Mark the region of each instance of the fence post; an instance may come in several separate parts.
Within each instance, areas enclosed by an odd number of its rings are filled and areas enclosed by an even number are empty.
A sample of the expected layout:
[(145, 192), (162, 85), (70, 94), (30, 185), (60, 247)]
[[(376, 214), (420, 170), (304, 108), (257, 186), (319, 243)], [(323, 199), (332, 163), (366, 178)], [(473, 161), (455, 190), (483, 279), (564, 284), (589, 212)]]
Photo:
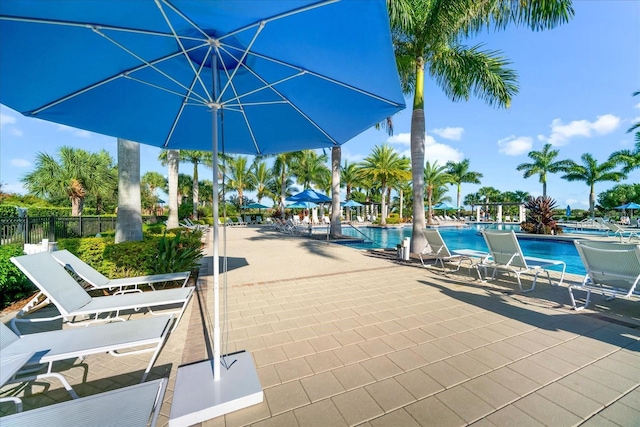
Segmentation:
[(56, 233), (55, 220), (55, 216), (52, 214), (49, 219), (49, 224), (48, 237), (50, 242), (56, 242)]
[(83, 218), (81, 214), (79, 217), (79, 234), (81, 238), (84, 237), (83, 226)]
[(24, 219), (24, 243), (30, 243), (30, 235), (29, 230), (30, 226), (29, 223), (29, 218), (28, 214), (25, 214)]

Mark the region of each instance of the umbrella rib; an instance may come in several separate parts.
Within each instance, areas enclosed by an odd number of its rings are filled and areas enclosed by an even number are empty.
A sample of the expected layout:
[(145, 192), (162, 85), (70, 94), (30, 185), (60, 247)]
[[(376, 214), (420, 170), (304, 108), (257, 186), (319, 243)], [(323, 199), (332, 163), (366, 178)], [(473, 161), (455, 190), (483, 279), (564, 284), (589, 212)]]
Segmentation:
[[(163, 147), (168, 147), (169, 143), (171, 139), (184, 110), (185, 106), (187, 105), (186, 102), (182, 102), (179, 110), (174, 119), (170, 130), (163, 144)], [(189, 89), (189, 93), (192, 93), (193, 86), (197, 83), (195, 78), (191, 83), (191, 87)]]
[[(258, 154), (262, 153), (255, 137), (251, 124), (250, 124), (243, 106), (239, 103), (238, 107), (242, 115), (255, 148)], [(223, 68), (228, 80), (228, 84), (230, 83), (235, 96), (237, 97), (237, 93), (236, 88), (234, 83), (231, 83), (232, 79), (229, 75), (229, 73), (224, 61), (221, 61)]]
[[(193, 61), (189, 60), (187, 52), (183, 44), (174, 27), (166, 14), (165, 10), (162, 7), (159, 0), (154, 0), (167, 25), (172, 33), (176, 41), (179, 46), (182, 53), (187, 60), (186, 62), (188, 63), (194, 74), (196, 79), (200, 84), (200, 85), (207, 95), (209, 94), (206, 86), (201, 78), (201, 73), (204, 62), (199, 66), (201, 67), (197, 71), (193, 64)], [(211, 44), (207, 43), (209, 46), (207, 53), (207, 55), (211, 52)], [(211, 102), (213, 101), (214, 95), (212, 95), (209, 100)], [(178, 11), (175, 12), (179, 13), (185, 19), (187, 18)], [(196, 26), (199, 31), (203, 33), (203, 31)], [(190, 90), (191, 91), (193, 89), (193, 85)], [(207, 35), (207, 41), (209, 38)]]
[(285, 18), (294, 15), (308, 11), (314, 9), (332, 4), (337, 2), (341, 0), (324, 0), (313, 4), (303, 7), (296, 9), (264, 19), (258, 22), (253, 23), (235, 30), (224, 35), (219, 39), (222, 39), (236, 35), (258, 25), (263, 25), (269, 22)]

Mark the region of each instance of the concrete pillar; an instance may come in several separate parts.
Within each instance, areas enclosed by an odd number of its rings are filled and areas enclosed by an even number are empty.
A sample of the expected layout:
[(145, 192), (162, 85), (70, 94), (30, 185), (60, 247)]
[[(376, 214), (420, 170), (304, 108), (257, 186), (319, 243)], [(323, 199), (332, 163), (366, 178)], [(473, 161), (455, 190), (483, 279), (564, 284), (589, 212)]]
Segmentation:
[(519, 221), (520, 223), (525, 221), (526, 219), (526, 210), (524, 205), (519, 205)]
[(480, 222), (481, 216), (480, 212), (481, 208), (480, 206), (476, 206), (476, 221), (479, 222)]
[(497, 210), (497, 221), (498, 223), (502, 223), (503, 221), (503, 217), (502, 213), (503, 207), (502, 205), (498, 205)]

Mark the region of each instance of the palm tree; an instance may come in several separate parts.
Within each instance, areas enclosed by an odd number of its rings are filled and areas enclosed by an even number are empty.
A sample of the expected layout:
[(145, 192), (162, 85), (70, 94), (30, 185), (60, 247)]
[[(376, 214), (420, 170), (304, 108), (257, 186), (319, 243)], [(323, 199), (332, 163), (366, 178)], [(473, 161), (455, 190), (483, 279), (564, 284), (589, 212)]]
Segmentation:
[(120, 243), (130, 241), (139, 241), (143, 240), (142, 228), (142, 222), (140, 181), (140, 144), (124, 139), (118, 138), (117, 142), (118, 150), (118, 207), (116, 223), (115, 243)]
[(178, 211), (180, 201), (178, 195), (179, 164), (180, 154), (180, 150), (162, 150), (158, 157), (162, 165), (168, 167), (167, 189), (167, 193), (169, 197), (169, 213), (167, 221), (167, 228), (170, 229), (179, 228), (179, 222)]
[(425, 68), (452, 101), (468, 100), (472, 93), (489, 104), (508, 108), (512, 98), (517, 92), (516, 73), (507, 67), (510, 62), (497, 51), (482, 50), (482, 46), (465, 46), (460, 43), (462, 39), (494, 25), (496, 29), (505, 29), (510, 23), (527, 25), (534, 30), (550, 28), (567, 21), (573, 14), (570, 0), (551, 0), (543, 2), (499, 0), (477, 1), (472, 0), (389, 0), (388, 5), (399, 73), (404, 92), (414, 94), (411, 128), (411, 157), (413, 192), (413, 227), (410, 252), (421, 252), (426, 243), (422, 230), (424, 226), (424, 205), (416, 201), (424, 199), (425, 124), (424, 105), (424, 77)]
[[(358, 184), (359, 180), (358, 163), (349, 163), (346, 159), (343, 166), (340, 169), (340, 180), (341, 186), (345, 187), (346, 197), (346, 201), (351, 200), (351, 193), (353, 188)], [(347, 220), (349, 221), (351, 218), (350, 214), (350, 210), (348, 208), (347, 213)]]
[(113, 184), (109, 164), (105, 161), (106, 157), (102, 154), (90, 153), (81, 149), (75, 149), (64, 145), (58, 149), (59, 161), (47, 153), (38, 153), (35, 162), (36, 167), (34, 171), (27, 174), (21, 180), (31, 194), (41, 197), (67, 197), (71, 203), (73, 216), (82, 215), (85, 198), (89, 192), (101, 193), (100, 186)]
[(481, 184), (480, 180), (483, 176), (483, 174), (478, 172), (469, 171), (470, 161), (469, 159), (465, 159), (460, 162), (454, 162), (450, 161), (446, 163), (447, 168), (447, 172), (451, 178), (451, 184), (457, 187), (457, 200), (456, 204), (459, 208), (461, 205), (461, 183)]
[(142, 186), (148, 188), (148, 193), (151, 199), (146, 202), (150, 202), (151, 208), (155, 214), (157, 200), (158, 198), (155, 192), (156, 188), (164, 188), (166, 184), (166, 180), (159, 172), (150, 171), (145, 173), (142, 177), (141, 182)]
[(597, 161), (590, 153), (585, 153), (581, 156), (582, 164), (580, 165), (573, 161), (568, 161), (570, 162), (566, 168), (566, 173), (562, 178), (570, 182), (577, 181), (584, 181), (590, 188), (589, 204), (591, 217), (595, 217), (595, 194), (594, 187), (595, 183), (610, 181), (618, 182), (626, 177), (625, 172), (614, 171), (617, 165), (616, 162), (610, 159), (600, 164)]
[[(433, 211), (434, 199), (433, 201), (434, 192), (438, 192), (441, 187), (451, 183), (452, 178), (446, 171), (447, 165), (439, 166), (436, 160), (433, 164), (427, 161), (424, 170), (424, 179), (428, 209), (428, 215), (427, 220), (428, 224), (433, 224)], [(414, 208), (417, 203), (424, 204), (424, 199), (416, 200), (414, 198)], [(414, 223), (416, 220), (414, 217)]]
[(262, 198), (272, 196), (271, 192), (268, 186), (270, 181), (272, 181), (273, 177), (271, 171), (268, 167), (266, 162), (260, 158), (255, 158), (252, 167), (252, 172), (255, 179), (255, 185), (257, 201), (259, 203), (261, 203)]
[(296, 176), (298, 184), (302, 185), (304, 189), (311, 188), (312, 185), (318, 185), (329, 180), (331, 176), (331, 172), (327, 166), (326, 163), (328, 159), (326, 154), (319, 155), (315, 150), (302, 150), (299, 155), (292, 159), (290, 166), (291, 172)]
[(284, 210), (287, 191), (291, 186), (290, 178), (292, 174), (290, 169), (294, 160), (301, 156), (301, 151), (294, 152), (282, 153), (275, 156), (275, 159), (273, 165), (273, 173), (274, 177), (277, 177), (277, 181), (279, 185), (279, 191), (277, 192), (280, 196), (279, 205), (280, 209)]
[(498, 201), (502, 193), (497, 189), (493, 187), (482, 187), (478, 190), (478, 194), (485, 205), (485, 212), (491, 212), (490, 204)]
[(381, 195), (381, 225), (386, 225), (386, 199), (387, 185), (402, 179), (410, 179), (409, 163), (409, 159), (399, 155), (390, 145), (382, 144), (384, 145), (374, 147), (371, 154), (365, 158), (360, 167), (360, 175), (374, 182), (379, 183)]
[(194, 219), (198, 218), (197, 208), (199, 204), (199, 186), (198, 165), (203, 164), (209, 167), (213, 167), (213, 155), (211, 151), (187, 150), (180, 150), (181, 162), (193, 163), (193, 186), (192, 190), (193, 206), (193, 215)]
[(546, 197), (547, 193), (547, 173), (554, 173), (563, 172), (568, 165), (570, 165), (571, 160), (566, 160), (554, 161), (559, 154), (559, 150), (552, 149), (552, 144), (546, 143), (541, 151), (532, 151), (528, 153), (528, 157), (532, 159), (533, 163), (523, 163), (517, 166), (517, 171), (524, 171), (523, 178), (528, 178), (536, 174), (539, 176), (539, 180), (543, 185), (543, 197)]
[(238, 192), (238, 201), (240, 206), (243, 206), (243, 194), (245, 190), (251, 191), (255, 189), (256, 185), (256, 181), (252, 171), (252, 169), (248, 163), (248, 158), (244, 156), (239, 156), (233, 157), (227, 162), (227, 171), (226, 173), (229, 180), (227, 183), (228, 187)]

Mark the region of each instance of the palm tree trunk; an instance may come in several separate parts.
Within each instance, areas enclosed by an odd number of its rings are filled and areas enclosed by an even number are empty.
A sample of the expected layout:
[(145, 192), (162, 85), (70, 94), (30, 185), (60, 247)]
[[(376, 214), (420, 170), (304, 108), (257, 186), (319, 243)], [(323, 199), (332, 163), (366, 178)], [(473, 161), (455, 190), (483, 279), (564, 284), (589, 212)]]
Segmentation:
[(415, 253), (419, 253), (424, 249), (426, 242), (423, 231), (425, 227), (424, 196), (424, 175), (425, 153), (425, 126), (424, 103), (424, 61), (422, 57), (418, 57), (416, 63), (416, 84), (414, 98), (413, 111), (411, 125), (411, 157), (413, 192), (413, 222), (410, 252)]
[(386, 182), (383, 181), (381, 184), (381, 216), (380, 225), (385, 227), (386, 223), (386, 192), (387, 188), (386, 186)]
[(179, 161), (179, 150), (168, 150), (167, 154), (168, 176), (169, 213), (167, 223), (167, 229), (179, 228), (178, 207), (179, 200), (178, 187)]
[(590, 206), (590, 214), (592, 218), (595, 216), (595, 201), (596, 199), (594, 189), (594, 183), (591, 183), (590, 188), (589, 204)]
[(199, 185), (198, 178), (199, 180), (198, 171), (198, 162), (194, 160), (193, 183), (193, 218), (197, 220), (198, 216), (197, 208), (199, 203)]
[(547, 184), (546, 179), (545, 179), (542, 184), (543, 184), (543, 197), (546, 197), (547, 193)]
[(71, 216), (80, 216), (82, 213), (83, 203), (83, 199), (79, 197), (70, 197), (72, 208)]
[(280, 197), (280, 208), (282, 212), (283, 218), (284, 216), (285, 201), (286, 195), (286, 180), (285, 165), (283, 165), (283, 169), (281, 174), (280, 181), (281, 192)]
[(404, 222), (402, 221), (403, 215), (403, 191), (401, 188), (399, 191), (400, 204), (399, 209), (399, 214), (400, 222)]
[(340, 211), (340, 176), (341, 154), (341, 147), (337, 146), (332, 148), (331, 156), (332, 172), (331, 192), (332, 196), (332, 207), (330, 225), (330, 233), (332, 237), (335, 237), (341, 235)]
[(140, 188), (140, 146), (138, 143), (118, 138), (118, 209), (116, 223), (115, 243), (119, 243), (129, 241), (139, 241), (143, 240), (142, 231), (141, 197)]

